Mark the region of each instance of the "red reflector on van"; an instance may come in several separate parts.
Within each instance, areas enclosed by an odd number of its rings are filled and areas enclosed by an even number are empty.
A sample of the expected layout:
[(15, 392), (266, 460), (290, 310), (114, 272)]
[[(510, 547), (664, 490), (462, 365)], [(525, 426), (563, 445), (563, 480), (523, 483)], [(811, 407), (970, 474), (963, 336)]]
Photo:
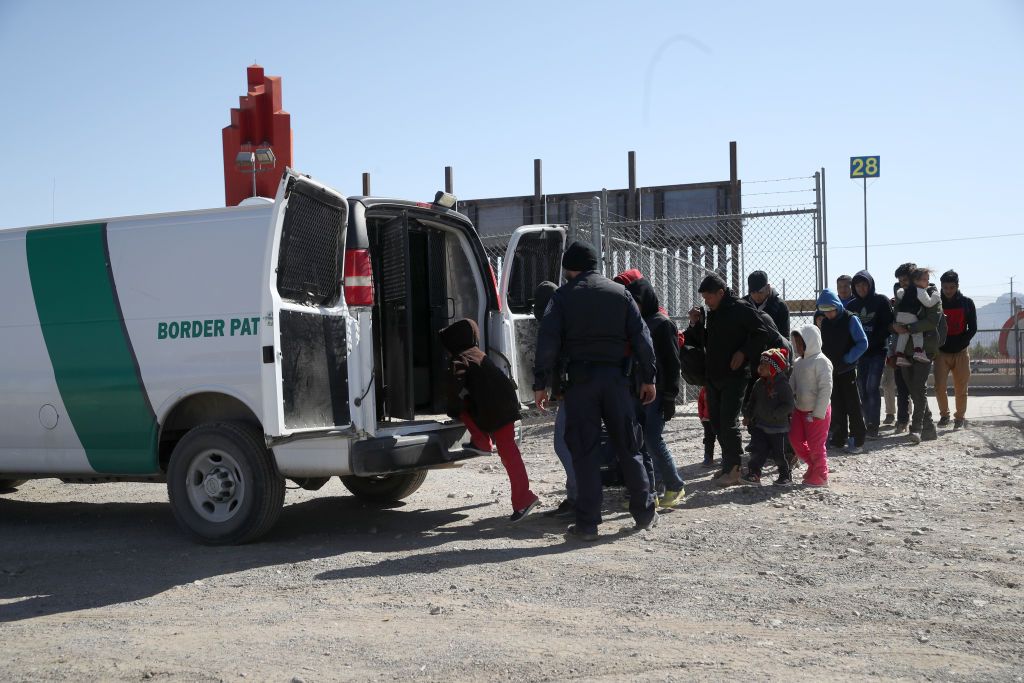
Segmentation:
[(344, 291), (347, 304), (351, 306), (372, 306), (374, 302), (372, 267), (368, 249), (348, 249), (345, 254), (344, 273)]
[(498, 305), (498, 312), (502, 312), (502, 302), (500, 297), (495, 274), (493, 266), (489, 264), (489, 269), (492, 285)]

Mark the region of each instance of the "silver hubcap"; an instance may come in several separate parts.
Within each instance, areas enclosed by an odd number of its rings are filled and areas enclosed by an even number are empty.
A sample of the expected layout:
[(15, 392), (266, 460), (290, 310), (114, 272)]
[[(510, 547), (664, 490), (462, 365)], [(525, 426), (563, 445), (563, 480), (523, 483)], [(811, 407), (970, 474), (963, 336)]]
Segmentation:
[(245, 487), (239, 463), (230, 455), (218, 450), (208, 450), (202, 452), (193, 459), (188, 469), (186, 486), (190, 502), (194, 510), (205, 520), (218, 523), (229, 521), (238, 511), (245, 497)]

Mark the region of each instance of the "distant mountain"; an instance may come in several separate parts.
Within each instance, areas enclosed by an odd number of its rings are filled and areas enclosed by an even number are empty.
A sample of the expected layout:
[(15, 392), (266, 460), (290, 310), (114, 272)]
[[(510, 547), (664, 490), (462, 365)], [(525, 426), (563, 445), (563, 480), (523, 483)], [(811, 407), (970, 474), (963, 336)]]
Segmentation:
[[(1005, 293), (997, 298), (995, 302), (982, 306), (977, 307), (978, 325), (980, 330), (993, 329), (1001, 329), (1003, 325), (1011, 315), (1010, 307), (1011, 293)], [(1014, 296), (1017, 302), (1018, 307), (1024, 307), (1024, 295), (1020, 292), (1014, 292)]]

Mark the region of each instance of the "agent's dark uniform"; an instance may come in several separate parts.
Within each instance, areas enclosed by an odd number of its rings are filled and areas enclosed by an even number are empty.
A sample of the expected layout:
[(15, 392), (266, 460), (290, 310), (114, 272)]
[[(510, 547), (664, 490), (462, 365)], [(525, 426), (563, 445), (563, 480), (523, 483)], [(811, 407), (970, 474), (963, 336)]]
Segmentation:
[(633, 368), (642, 383), (650, 384), (655, 382), (654, 351), (650, 335), (633, 298), (623, 286), (609, 280), (596, 272), (597, 256), (593, 246), (576, 241), (564, 254), (562, 264), (567, 270), (580, 271), (579, 275), (555, 291), (542, 319), (536, 348), (534, 390), (541, 390), (550, 385), (549, 376), (560, 357), (566, 359), (569, 381), (563, 408), (566, 412), (566, 441), (572, 456), (577, 485), (576, 529), (584, 533), (594, 533), (601, 522), (602, 488), (600, 470), (602, 455), (600, 440), (602, 420), (630, 493), (630, 512), (639, 526), (647, 525), (656, 513), (650, 484), (640, 452), (642, 439), (635, 413), (635, 406), (624, 364), (627, 341), (631, 344)]

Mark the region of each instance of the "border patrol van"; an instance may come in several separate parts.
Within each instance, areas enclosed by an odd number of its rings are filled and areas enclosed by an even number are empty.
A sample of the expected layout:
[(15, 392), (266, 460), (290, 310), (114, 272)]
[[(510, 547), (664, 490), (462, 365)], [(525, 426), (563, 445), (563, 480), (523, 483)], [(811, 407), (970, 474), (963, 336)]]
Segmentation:
[[(470, 219), (441, 204), (344, 195), (289, 168), (273, 201), (252, 199), (237, 207), (0, 230), (0, 284), (7, 300), (0, 318), (0, 490), (9, 490), (32, 478), (58, 478), (67, 482), (165, 481), (173, 513), (181, 528), (201, 543), (222, 544), (252, 541), (271, 529), (283, 506), (286, 478), (314, 491), (337, 475), (352, 494), (371, 502), (395, 501), (416, 492), (430, 469), (448, 467), (471, 454), (456, 446), (465, 428), (445, 415), (446, 358), (436, 332), (455, 318), (469, 317), (481, 322), (481, 346), (516, 379), (530, 366), (513, 345), (517, 314), (501, 302), (483, 247)], [(527, 248), (518, 260), (513, 247), (504, 259), (503, 288), (516, 310), (524, 310), (536, 280), (558, 278), (558, 263)]]

